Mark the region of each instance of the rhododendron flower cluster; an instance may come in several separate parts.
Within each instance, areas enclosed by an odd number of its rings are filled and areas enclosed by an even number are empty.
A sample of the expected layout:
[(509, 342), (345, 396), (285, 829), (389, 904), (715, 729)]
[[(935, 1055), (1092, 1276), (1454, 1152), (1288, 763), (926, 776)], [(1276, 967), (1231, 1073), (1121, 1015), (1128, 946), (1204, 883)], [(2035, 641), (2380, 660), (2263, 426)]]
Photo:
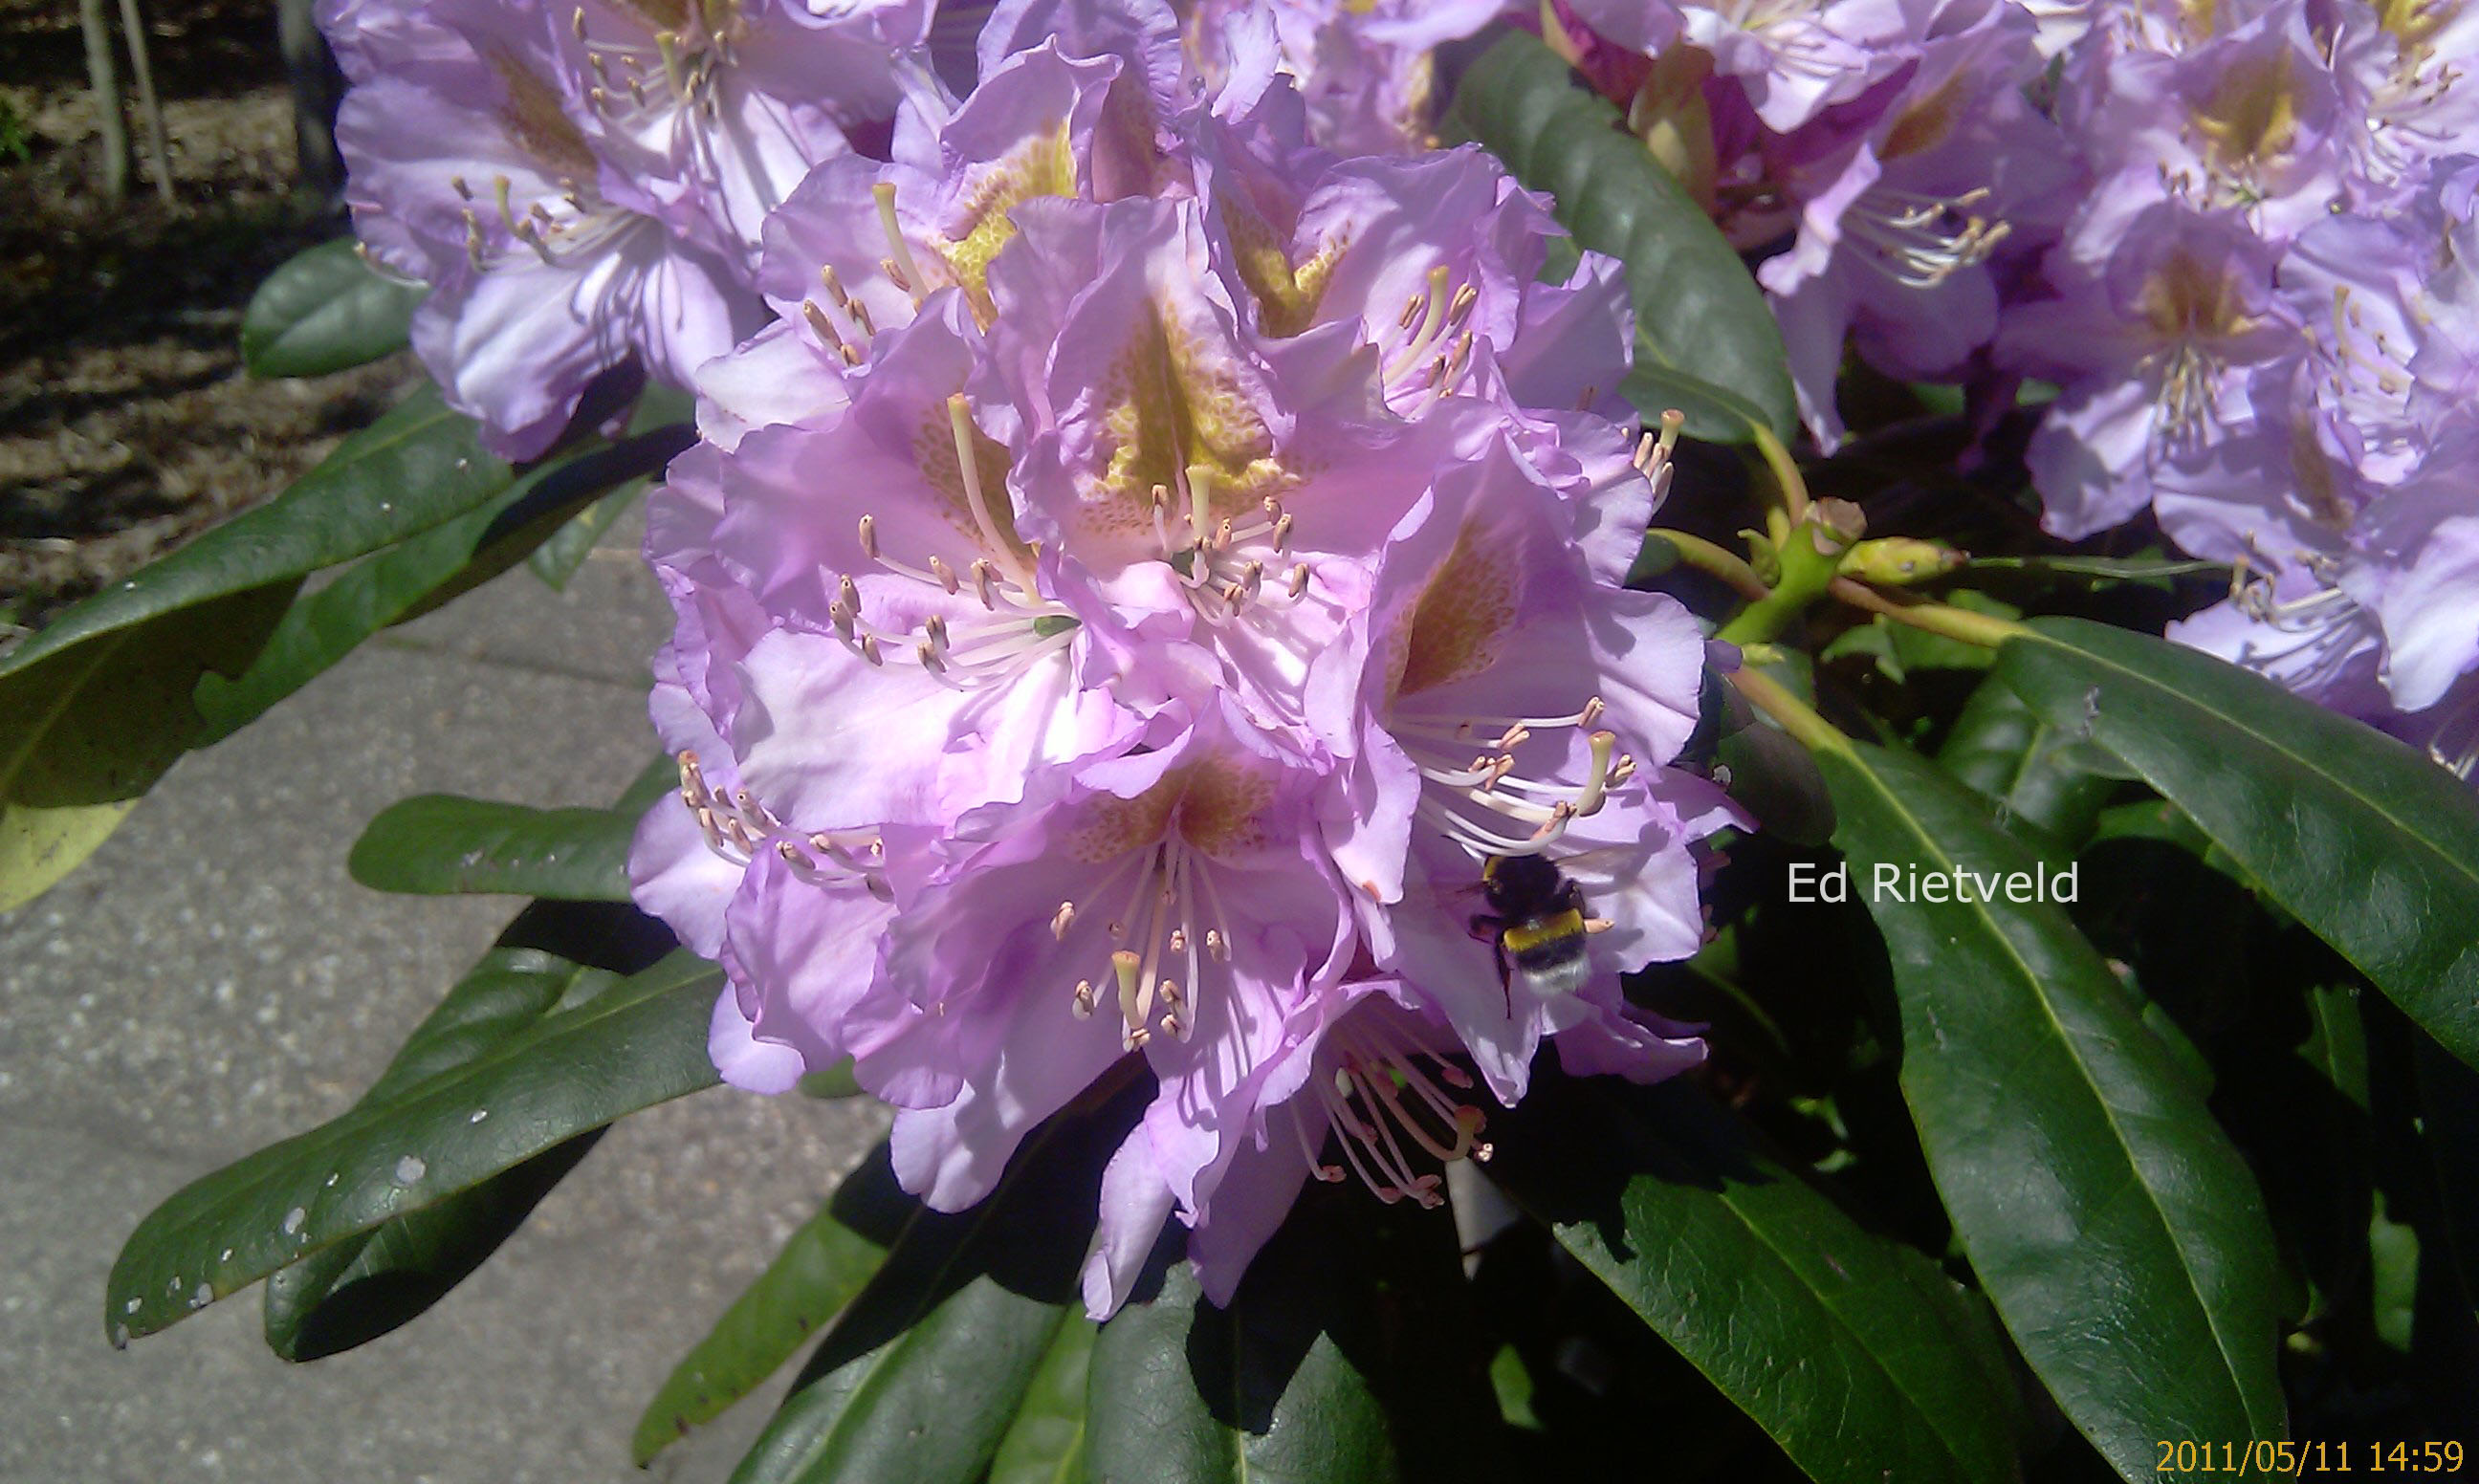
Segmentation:
[(2473, 162), (2461, 156), (2479, 99), (2468, 71), (2479, 34), (2455, 10), (2340, 1), (2163, 11), (2093, 7), (2089, 32), (2064, 53), (2055, 110), (2091, 187), (2001, 336), (2001, 358), (2063, 387), (2032, 444), (2030, 463), (2055, 532), (2079, 537), (2149, 511), (2180, 547), (2236, 568), (2231, 601), (2171, 628), (2171, 635), (2256, 668), (2322, 702), (2402, 731), (2466, 777), (2472, 767), (2479, 637), (2472, 488), (2471, 349), (2465, 278)]
[(2001, 0), (1703, 7), (1660, 0), (1561, 0), (1546, 29), (1741, 247), (1755, 253), (1787, 344), (1804, 421), (1827, 452), (1843, 434), (1833, 397), (1848, 350), (1894, 378), (2002, 387), (2033, 376), (2057, 387), (2028, 457), (2052, 533), (2076, 540), (2148, 514), (2187, 551), (2236, 567), (2233, 599), (2170, 631), (2335, 706), (2400, 731), (2467, 777), (2479, 755), (2479, 605), (2473, 605), (2471, 361), (2467, 272), (2479, 26), (2457, 7), (2286, 0), (2197, 7), (2026, 5)]
[[(940, 1210), (983, 1199), (1027, 1131), (1136, 1057), (1156, 1082), (1150, 1111), (1109, 1165), (1086, 1295), (1096, 1315), (1115, 1309), (1167, 1217), (1185, 1221), (1207, 1292), (1223, 1299), (1304, 1181), (1358, 1179), (1383, 1199), (1441, 1202), (1444, 1162), (1487, 1155), (1487, 1106), (1520, 1098), (1543, 1039), (1573, 1069), (1658, 1079), (1696, 1062), (1701, 1043), (1623, 999), (1620, 972), (1693, 953), (1703, 937), (1697, 844), (1734, 817), (1712, 782), (1670, 765), (1694, 729), (1708, 647), (1683, 607), (1620, 585), (1667, 476), (1666, 447), (1616, 423), (1632, 323), (1615, 265), (1595, 255), (1545, 283), (1550, 217), (1477, 149), (1353, 158), (1312, 141), (1305, 99), (1267, 66), (1189, 72), (1175, 30), (1143, 13), (1033, 25), (1003, 10), (984, 34), (978, 85), (960, 98), (910, 69), (883, 158), (840, 150), (811, 168), (763, 219), (751, 282), (774, 321), (695, 371), (704, 436), (650, 501), (648, 551), (679, 617), (652, 703), (682, 788), (645, 821), (631, 864), (639, 901), (728, 971), (712, 1050), (728, 1081), (774, 1092), (841, 1060), (893, 1107), (896, 1172)], [(1589, 911), (1577, 962), (1556, 977), (1512, 972), (1483, 896), (1489, 862), (1540, 856), (1574, 884)]]

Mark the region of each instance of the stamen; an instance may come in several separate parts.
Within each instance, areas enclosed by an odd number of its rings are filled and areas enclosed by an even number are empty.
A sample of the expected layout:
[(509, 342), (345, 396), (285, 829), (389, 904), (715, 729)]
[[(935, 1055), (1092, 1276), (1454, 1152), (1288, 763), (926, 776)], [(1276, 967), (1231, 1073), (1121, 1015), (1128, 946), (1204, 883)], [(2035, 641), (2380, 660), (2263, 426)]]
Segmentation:
[[(966, 500), (986, 551), (1008, 563), (1010, 577), (1023, 592), (1031, 596), (1035, 590), (1035, 582), (1009, 542), (1002, 540), (994, 523), (982, 485), (972, 441), (973, 428), (965, 397), (959, 393), (949, 396), (947, 406)], [(892, 187), (885, 187), (885, 200), (891, 202)], [(985, 606), (993, 605), (985, 593), (983, 599)]]
[(1407, 310), (1404, 327), (1409, 328), (1408, 310), (1418, 307), (1426, 308), (1418, 329), (1393, 362), (1383, 370), (1382, 379), (1390, 384), (1398, 380), (1413, 368), (1419, 364), (1444, 324), (1447, 300), (1448, 269), (1440, 263), (1429, 270), (1426, 295), (1417, 295)]
[(1617, 739), (1613, 732), (1602, 730), (1592, 733), (1588, 740), (1593, 760), (1591, 772), (1584, 787), (1578, 794), (1572, 807), (1573, 816), (1587, 817), (1597, 812), (1601, 806)]
[(909, 294), (917, 305), (922, 299), (926, 282), (904, 238), (896, 213), (896, 188), (891, 182), (880, 182), (872, 187), (882, 228), (890, 245), (893, 267), (889, 276), (896, 279), (899, 288)]
[(1684, 414), (1675, 408), (1665, 410), (1660, 416), (1658, 436), (1648, 429), (1639, 445), (1635, 460), (1636, 465), (1651, 484), (1653, 500), (1657, 503), (1667, 495), (1673, 475), (1673, 456), (1684, 421)]
[(1140, 956), (1130, 950), (1123, 949), (1112, 952), (1112, 962), (1117, 982), (1118, 1001), (1123, 1021), (1128, 1027), (1123, 1042), (1125, 1049), (1134, 1050), (1142, 1047), (1151, 1036), (1145, 1023), (1145, 1011), (1141, 1003)]
[(1073, 901), (1062, 901), (1051, 921), (1051, 930), (1055, 939), (1062, 939), (1075, 919), (1076, 911)]

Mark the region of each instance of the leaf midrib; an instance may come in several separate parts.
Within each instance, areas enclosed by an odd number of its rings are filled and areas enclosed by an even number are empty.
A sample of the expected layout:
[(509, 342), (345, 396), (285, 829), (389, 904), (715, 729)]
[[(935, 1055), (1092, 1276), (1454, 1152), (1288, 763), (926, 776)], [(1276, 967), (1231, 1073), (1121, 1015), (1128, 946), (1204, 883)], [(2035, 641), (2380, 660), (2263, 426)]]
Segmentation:
[[(1822, 1291), (1740, 1206), (1725, 1184), (1720, 1198), (1723, 1205), (1815, 1302), (1841, 1333), (1846, 1334), (1926, 1425), (1929, 1435), (1936, 1439), (1941, 1450), (1966, 1477), (1970, 1464), (1939, 1424), (1937, 1412), (1925, 1404), (1869, 1341), (1867, 1336), (1829, 1301)], [(1765, 1430), (1789, 1451), (1791, 1441), (1769, 1428)]]
[(2473, 893), (2479, 893), (2479, 869), (2447, 851), (2345, 780), (2320, 766), (2232, 714), (2211, 708), (2093, 651), (2070, 645), (2035, 628), (2022, 636), (2041, 641), (2058, 652), (2119, 675), (2130, 677), (2180, 708), (2216, 720), (2326, 782), (2331, 788), (2362, 806), (2416, 843), (2468, 883)]
[[(42, 658), (109, 634), (121, 633), (150, 619), (340, 562), (391, 544), (383, 542), (299, 567), (289, 561), (282, 570), (263, 575), (235, 587), (221, 577), (196, 592), (183, 591), (176, 583), (171, 590), (178, 600), (158, 608), (143, 601), (155, 590), (139, 588), (127, 606), (134, 610), (124, 615), (104, 607), (105, 622), (77, 627), (73, 609), (63, 624), (44, 629), (0, 661), (0, 679), (20, 673)], [(442, 422), (462, 417), (443, 403), (388, 435), (356, 450), (350, 467), (356, 467), (379, 453), (391, 450)], [(319, 480), (323, 464), (306, 473), (274, 501), (247, 515), (269, 514), (296, 503), (295, 493)], [(461, 510), (403, 535), (409, 537), (453, 519)], [(203, 557), (180, 571), (215, 570)], [(195, 548), (194, 542), (164, 559), (167, 562)]]
[[(115, 632), (111, 643), (93, 646), (96, 652), (92, 661), (64, 683), (52, 688), (55, 700), (41, 710), (35, 724), (25, 729), (21, 743), (0, 768), (0, 802), (17, 804), (10, 793), (42, 739), (56, 727), (97, 672), (131, 635), (126, 628)], [(17, 668), (0, 661), (0, 679), (15, 673)]]
[[(431, 1100), (447, 1082), (462, 1083), (514, 1058), (517, 1052), (534, 1048), (554, 1037), (563, 1038), (588, 1026), (678, 991), (715, 968), (708, 963), (688, 978), (649, 987), (645, 992), (614, 1005), (603, 995), (574, 1013), (578, 1017), (556, 1031), (513, 1038), (493, 1052), (423, 1082), (401, 1096), (371, 1109), (352, 1108), (329, 1122), (271, 1146), (268, 1150), (332, 1146), (333, 1139), (311, 1146), (307, 1141), (359, 1114), (382, 1112)], [(287, 1183), (281, 1175), (296, 1163), (289, 1158), (268, 1162), (268, 1171), (242, 1183), (192, 1213), (185, 1212), (174, 1231), (225, 1222), (245, 1207), (264, 1204), (265, 1193)], [(318, 1241), (307, 1224), (301, 1233), (306, 1240), (294, 1260), (312, 1255), (396, 1219), (393, 1215)], [(132, 1288), (115, 1284), (109, 1291), (109, 1302), (118, 1303), (133, 1295), (146, 1301), (138, 1318), (153, 1318), (156, 1310), (152, 1265), (141, 1265), (149, 1269), (146, 1282)], [(435, 1188), (438, 1200), (471, 1189), (490, 1177), (486, 1174), (458, 1186)], [(143, 1331), (132, 1326), (132, 1334), (154, 1334), (188, 1316), (178, 1311)], [(145, 1235), (153, 1220), (152, 1215), (130, 1239), (133, 1243)], [(182, 1194), (176, 1191), (156, 1213), (167, 1210)], [(561, 1135), (541, 1146), (547, 1149), (570, 1135)], [(215, 1244), (212, 1241), (197, 1249), (203, 1251)], [(202, 1179), (212, 1181), (217, 1177), (212, 1173)], [(245, 1282), (266, 1275), (262, 1271)]]
[[(1971, 915), (1985, 925), (2023, 976), (2076, 1069), (2091, 1092), (2112, 1135), (2127, 1157), (2127, 1165), (2156, 1216), (2224, 1362), (2223, 1373), (2227, 1376), (2239, 1410), (2255, 1428), (2263, 1425), (2245, 1388), (2239, 1384), (2236, 1356), (2211, 1306), (2205, 1301), (2193, 1263), (2151, 1183), (2144, 1176), (2133, 1144), (2114, 1108), (2103, 1092), (2042, 987), (2043, 983), (2008, 934), (1978, 904), (1968, 904), (1975, 908)], [(1879, 775), (1854, 753), (1850, 755), (1855, 768), (1890, 806), (1930, 857), (1951, 871), (1959, 869), (1959, 862), (1940, 848), (1922, 821), (1903, 805), (1900, 797), (1884, 785)]]

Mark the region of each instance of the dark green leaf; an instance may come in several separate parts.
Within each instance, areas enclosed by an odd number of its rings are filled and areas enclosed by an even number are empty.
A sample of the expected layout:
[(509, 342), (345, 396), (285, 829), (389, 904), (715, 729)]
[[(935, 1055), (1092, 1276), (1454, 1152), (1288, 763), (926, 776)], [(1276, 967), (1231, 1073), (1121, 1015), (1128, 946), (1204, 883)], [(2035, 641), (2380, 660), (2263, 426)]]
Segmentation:
[(1061, 1324), (992, 1461), (988, 1484), (1081, 1484), (1085, 1477), (1087, 1376), (1097, 1327), (1081, 1315), (1071, 1314)]
[(760, 1277), (736, 1298), (710, 1333), (680, 1361), (640, 1417), (632, 1440), (633, 1460), (642, 1468), (677, 1438), (718, 1416), (774, 1373), (801, 1344), (844, 1309), (877, 1270), (884, 1255), (884, 1242), (855, 1228), (830, 1204), (796, 1231)]
[(1687, 431), (1700, 438), (1745, 442), (1753, 423), (1787, 439), (1796, 422), (1796, 406), (1781, 336), (1764, 297), (1735, 251), (1687, 192), (1622, 128), (1612, 106), (1576, 86), (1566, 64), (1536, 36), (1510, 32), (1468, 65), (1455, 91), (1450, 122), (1495, 152), (1523, 184), (1553, 195), (1559, 218), (1585, 247), (1611, 254), (1624, 265), (1638, 323), (1635, 368), (1623, 390), (1636, 405), (1653, 413), (1674, 406), (1688, 415)]
[(1879, 616), (1869, 622), (1845, 630), (1820, 651), (1820, 658), (1830, 660), (1851, 656), (1865, 656), (1885, 678), (1901, 684), (1915, 671), (1985, 669), (1994, 658), (1985, 648), (1968, 644)]
[(2479, 1065), (2479, 803), (2456, 778), (2395, 740), (2291, 695), (2264, 678), (2167, 641), (2078, 620), (2047, 618), (2002, 649), (1999, 672), (2058, 732), (2103, 745), (2184, 810), (2281, 905), (2347, 958), (2453, 1054)]
[(1734, 800), (1751, 813), (1763, 832), (1795, 844), (1820, 846), (1829, 838), (1833, 826), (1832, 805), (1822, 777), (1806, 749), (1756, 714), (1731, 685), (1708, 672), (1702, 692), (1700, 734), (1710, 734), (1715, 775)]
[(71, 607), (0, 662), (0, 677), (16, 675), (69, 650), (157, 617), (222, 597), (283, 583), (430, 529), (489, 500), (509, 486), (514, 472), (480, 448), (476, 424), (443, 406), (435, 390), (424, 386), (375, 423), (346, 439), (329, 457), (270, 502), (219, 525), (133, 576)]
[(291, 598), (291, 582), (226, 595), (181, 613), (159, 615), (103, 634), (95, 642), (0, 672), (0, 911), (14, 908), (46, 890), (100, 845), (139, 799), (205, 729), (191, 696), (202, 674), (241, 672), (264, 644)]
[[(966, 1212), (940, 1215), (917, 1207), (891, 1239), (885, 1263), (838, 1319), (733, 1477), (733, 1484), (818, 1484), (902, 1479), (908, 1484), (971, 1484), (988, 1465), (1078, 1294), (1077, 1275), (1093, 1227), (1103, 1164), (1135, 1124), (1148, 1087), (1130, 1083), (1137, 1063), (1122, 1062), (1122, 1070), (1026, 1138), (992, 1194)], [(893, 1178), (883, 1148), (836, 1195), (837, 1216), (853, 1221), (853, 1207), (882, 1211)], [(875, 1218), (860, 1229), (876, 1236)]]
[(345, 238), (308, 248), (280, 267), (259, 286), (244, 314), (241, 334), (242, 356), (251, 373), (265, 377), (315, 376), (366, 364), (405, 346), (412, 313), (428, 290), (422, 284), (401, 282), (373, 269), (360, 255), (355, 241)]
[(1272, 1324), (1256, 1324), (1254, 1312), (1235, 1299), (1235, 1312), (1206, 1306), (1194, 1277), (1183, 1263), (1169, 1270), (1159, 1293), (1146, 1303), (1128, 1305), (1105, 1326), (1097, 1343), (1088, 1388), (1088, 1477), (1096, 1484), (1232, 1484), (1264, 1476), (1305, 1484), (1378, 1484), (1401, 1477), (1384, 1412), (1367, 1380), (1308, 1313), (1281, 1313)]
[(633, 482), (603, 497), (577, 513), (527, 557), (527, 565), (534, 575), (555, 591), (563, 590), (601, 539), (644, 493), (644, 482)]
[(1863, 1230), (1826, 1196), (1752, 1144), (1734, 1121), (1694, 1089), (1675, 1084), (1637, 1090), (1604, 1079), (1545, 1078), (1492, 1132), (1498, 1137), (1489, 1173), (1653, 1328), (1822, 1484), (1882, 1484), (1882, 1480), (1987, 1484), (2016, 1477), (2013, 1388), (2002, 1345), (1980, 1309), (1920, 1253)]
[(688, 429), (668, 429), (545, 463), (482, 506), (366, 558), (296, 600), (247, 671), (231, 680), (210, 676), (200, 682), (196, 701), (209, 728), (194, 746), (205, 746), (241, 729), (383, 628), (420, 616), (496, 576), (559, 530), (575, 511), (612, 486), (668, 461), (687, 442)]
[[(1981, 802), (1930, 764), (1904, 754), (1860, 745), (1820, 754), (1841, 818), (1836, 839), (1887, 944), (1904, 1029), (1901, 1084), (1957, 1238), (2020, 1348), (2068, 1417), (2127, 1479), (2152, 1479), (2160, 1438), (2280, 1439), (2286, 1413), (2276, 1365), (2279, 1272), (2262, 1197), (2241, 1158), (2092, 946), (2054, 902), (2011, 900), (2036, 891), (2041, 863), (1989, 820)], [(1957, 869), (1975, 873), (1974, 902), (1931, 902), (1904, 887), (1914, 870), (1955, 882)]]
[[(307, 1362), (366, 1343), (420, 1316), (481, 1265), (592, 1147), (600, 1131), (580, 1135), (461, 1192), (333, 1244), (268, 1277), (264, 1327), (269, 1346), (286, 1359)], [(360, 1102), (377, 1104), (473, 1061), (554, 1010), (581, 1005), (619, 982), (621, 970), (645, 967), (668, 946), (662, 930), (631, 910), (537, 902), (519, 914), (489, 952), (421, 1024)]]
[(2021, 818), (2058, 841), (2073, 844), (2088, 837), (2114, 780), (2083, 768), (2079, 761), (2090, 750), (2063, 737), (2032, 711), (2008, 686), (1991, 681), (1978, 686), (1955, 721), (1938, 754), (1939, 764), (1994, 803), (2001, 825)]
[(392, 1332), (426, 1312), (481, 1266), (590, 1151), (602, 1133), (599, 1129), (577, 1136), (457, 1194), (344, 1241), (267, 1278), (263, 1328), (268, 1347), (288, 1361), (308, 1362), (343, 1352)]
[(1509, 1476), (1502, 1428), (1446, 1212), (1375, 1203), (1362, 1189), (1309, 1184), (1275, 1235), (1253, 1259), (1227, 1309), (1207, 1304), (1173, 1234), (1156, 1253), (1159, 1290), (1145, 1287), (1103, 1327), (1091, 1359), (1086, 1398), (1086, 1473), (1093, 1484), (1225, 1484), (1266, 1478), (1307, 1484), (1501, 1479)]
[(683, 951), (580, 1002), (563, 1005), (471, 1060), (367, 1101), (327, 1124), (255, 1153), (179, 1190), (144, 1219), (123, 1248), (108, 1284), (105, 1326), (115, 1341), (163, 1329), (209, 1302), (348, 1238), (454, 1194), (628, 1113), (714, 1085), (705, 1034), (720, 971)]
[(626, 855), (641, 813), (581, 807), (545, 808), (437, 794), (401, 799), (373, 818), (353, 846), (346, 865), (353, 880), (375, 890), (415, 894), (502, 892), (565, 900), (627, 901)]
[(978, 1274), (887, 1342), (804, 1386), (791, 1396), (732, 1476), (732, 1484), (901, 1478), (925, 1484), (970, 1484), (990, 1462), (1009, 1420), (1067, 1315), (1067, 1308), (1011, 1292), (987, 1274)]

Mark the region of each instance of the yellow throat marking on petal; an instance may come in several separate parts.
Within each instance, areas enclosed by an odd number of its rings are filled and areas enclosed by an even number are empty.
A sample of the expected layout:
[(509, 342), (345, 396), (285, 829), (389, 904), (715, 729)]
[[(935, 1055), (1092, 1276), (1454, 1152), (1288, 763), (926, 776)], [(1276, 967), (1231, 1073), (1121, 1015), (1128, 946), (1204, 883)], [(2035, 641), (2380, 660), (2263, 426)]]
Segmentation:
[(1475, 542), (1471, 525), (1459, 532), (1455, 546), (1422, 590), (1403, 641), (1395, 694), (1411, 694), (1480, 674), (1498, 662), (1498, 637), (1515, 625), (1519, 586), (1513, 553), (1505, 548)]
[(1107, 462), (1099, 482), (1103, 506), (1088, 513), (1109, 528), (1150, 531), (1154, 517), (1152, 490), (1202, 491), (1206, 520), (1234, 517), (1294, 483), (1292, 474), (1275, 459), (1271, 430), (1251, 405), (1243, 388), (1226, 372), (1210, 365), (1192, 334), (1157, 301), (1142, 311), (1106, 384), (1103, 424)]
[(1259, 817), (1273, 798), (1273, 780), (1264, 773), (1217, 758), (1180, 770), (1186, 774), (1179, 812), (1179, 829), (1189, 844), (1208, 855), (1223, 857), (1263, 848), (1267, 838)]
[(1061, 843), (1066, 854), (1083, 864), (1101, 864), (1163, 840), (1174, 828), (1188, 844), (1209, 855), (1224, 856), (1263, 847), (1267, 837), (1260, 817), (1273, 797), (1273, 779), (1232, 759), (1209, 758), (1175, 766), (1142, 793), (1133, 798), (1100, 796), (1089, 803), (1086, 821)]
[(2458, 13), (2461, 6), (2451, 0), (2375, 0), (2374, 8), (2380, 27), (2398, 41), (2406, 52), (2423, 49)]
[(2355, 522), (2355, 510), (2339, 497), (2330, 464), (2311, 425), (2304, 419), (2292, 421), (2289, 455), (2295, 489), (2313, 520), (2337, 531), (2345, 530)]
[(1926, 152), (1947, 141), (1959, 118), (1969, 90), (1970, 79), (1965, 70), (1959, 68), (1938, 88), (1910, 106), (1892, 124), (1878, 152), (1879, 159), (1888, 161)]
[(1295, 267), (1273, 226), (1240, 188), (1229, 193), (1224, 221), (1233, 241), (1238, 273), (1258, 303), (1260, 327), (1270, 337), (1287, 338), (1301, 333), (1313, 323), (1333, 270), (1347, 243), (1340, 240), (1321, 244), (1308, 261)]
[(2294, 148), (2299, 131), (2298, 78), (2292, 53), (2286, 47), (2267, 56), (2244, 59), (2225, 72), (2203, 106), (2191, 116), (2194, 128), (2206, 141), (2208, 150), (2219, 167), (2236, 174), (2285, 156)]
[(2146, 322), (2162, 342), (2210, 340), (2235, 334), (2248, 328), (2252, 321), (2240, 310), (2236, 286), (2229, 275), (2201, 262), (2181, 246), (2158, 267), (2146, 282), (2139, 302)]
[(1017, 232), (1009, 213), (1021, 202), (1038, 196), (1073, 197), (1078, 184), (1068, 121), (1062, 119), (1001, 160), (980, 177), (953, 225), (961, 228), (961, 236), (940, 237), (930, 244), (945, 258), (957, 282), (961, 285), (985, 323), (994, 313), (986, 284), (988, 265)]
[(1102, 796), (1089, 803), (1086, 820), (1061, 842), (1065, 855), (1084, 864), (1100, 864), (1118, 859), (1129, 851), (1160, 842), (1167, 829), (1173, 808), (1179, 804), (1185, 780), (1176, 769), (1136, 798)]
[(644, 20), (652, 31), (677, 33), (685, 29), (691, 13), (689, 0), (621, 0), (622, 4)]
[(592, 182), (598, 170), (595, 156), (579, 129), (563, 110), (556, 92), (513, 54), (495, 47), (487, 53), (489, 63), (499, 77), (504, 94), (498, 115), (513, 141), (549, 175)]

